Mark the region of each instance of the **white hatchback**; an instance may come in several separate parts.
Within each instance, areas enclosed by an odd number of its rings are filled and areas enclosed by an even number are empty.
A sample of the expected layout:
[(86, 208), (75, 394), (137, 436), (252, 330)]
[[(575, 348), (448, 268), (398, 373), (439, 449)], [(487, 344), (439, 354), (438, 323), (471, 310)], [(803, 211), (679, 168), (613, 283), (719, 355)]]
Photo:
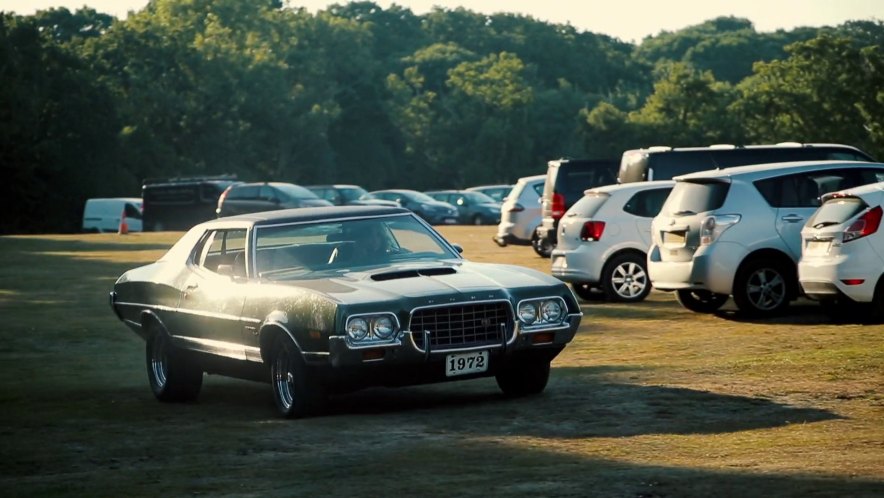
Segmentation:
[(820, 197), (827, 193), (884, 180), (884, 164), (859, 162), (820, 161), (801, 163), (785, 163), (736, 167), (690, 174), (676, 178), (677, 183), (658, 216), (652, 222), (653, 244), (648, 254), (648, 271), (655, 289), (677, 291), (678, 300), (684, 307), (696, 312), (712, 312), (721, 307), (731, 295), (740, 312), (760, 316), (775, 314), (800, 294), (796, 266), (801, 254), (801, 229), (820, 205)]
[(884, 231), (881, 226), (884, 209), (884, 181), (827, 195), (822, 205), (809, 220), (802, 230), (802, 257), (798, 265), (799, 279), (806, 296), (836, 306), (858, 303), (872, 303), (873, 311), (884, 317)]
[(501, 206), (501, 215), (497, 233), (493, 236), (493, 240), (502, 247), (508, 244), (521, 245), (530, 245), (535, 236), (536, 229), (541, 223), (542, 218), (541, 213), (540, 199), (543, 192), (546, 174), (520, 178), (504, 200)]
[(559, 221), (558, 245), (551, 255), (552, 275), (571, 284), (576, 294), (583, 299), (594, 299), (595, 289), (600, 289), (606, 298), (613, 301), (634, 302), (643, 300), (652, 289), (646, 268), (647, 250), (651, 242), (650, 231), (652, 218), (657, 215), (674, 185), (674, 181), (654, 181), (605, 186), (586, 190), (584, 196), (569, 209)]

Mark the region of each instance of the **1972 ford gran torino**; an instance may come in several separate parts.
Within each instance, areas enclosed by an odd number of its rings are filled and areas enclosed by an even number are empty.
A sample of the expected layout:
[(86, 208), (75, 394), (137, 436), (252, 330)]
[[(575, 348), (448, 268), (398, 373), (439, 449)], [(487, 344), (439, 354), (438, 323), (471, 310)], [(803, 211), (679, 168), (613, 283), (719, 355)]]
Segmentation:
[(388, 207), (326, 207), (276, 211), (212, 220), (190, 229), (158, 262), (124, 272), (109, 295), (114, 314), (146, 341), (146, 363), (151, 390), (160, 401), (187, 401), (198, 396), (204, 372), (270, 382), (277, 407), (285, 417), (299, 417), (319, 411), (328, 394), (375, 385), (396, 386), (493, 376), (504, 393), (513, 396), (540, 393), (547, 384), (551, 361), (574, 336), (582, 315), (572, 292), (559, 279), (519, 266), (471, 263), (462, 258), (459, 250), (408, 210)]

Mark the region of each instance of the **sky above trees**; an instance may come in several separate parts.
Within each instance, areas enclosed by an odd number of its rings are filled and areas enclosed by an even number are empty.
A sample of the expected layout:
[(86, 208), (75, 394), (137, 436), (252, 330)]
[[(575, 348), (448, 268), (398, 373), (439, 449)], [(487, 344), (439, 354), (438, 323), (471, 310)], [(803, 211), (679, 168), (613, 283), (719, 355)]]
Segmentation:
[[(375, 2), (386, 10), (392, 3), (409, 8), (416, 14), (425, 14), (435, 6), (451, 9), (462, 7), (475, 12), (490, 14), (500, 12), (516, 13), (530, 16), (541, 21), (560, 24), (570, 24), (579, 29), (605, 34), (625, 41), (640, 42), (645, 36), (656, 35), (663, 31), (674, 31), (720, 16), (734, 16), (749, 19), (758, 31), (774, 31), (778, 29), (790, 29), (800, 26), (834, 26), (849, 20), (884, 20), (884, 3), (880, 0), (742, 0), (738, 2), (719, 0), (636, 0), (623, 2), (556, 0), (386, 0)], [(124, 19), (128, 11), (137, 11), (147, 4), (147, 0), (0, 0), (0, 10), (25, 15), (33, 14), (37, 10), (63, 6), (73, 10), (86, 5), (100, 12)], [(315, 0), (287, 0), (288, 5), (305, 7), (312, 12), (343, 1)]]

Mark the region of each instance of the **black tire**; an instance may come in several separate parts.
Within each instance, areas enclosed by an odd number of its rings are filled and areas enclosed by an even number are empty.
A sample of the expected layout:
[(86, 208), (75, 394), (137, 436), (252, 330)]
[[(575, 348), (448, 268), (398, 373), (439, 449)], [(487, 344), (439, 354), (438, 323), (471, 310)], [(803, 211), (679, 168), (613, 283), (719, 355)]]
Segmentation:
[(641, 255), (633, 253), (626, 253), (614, 257), (605, 264), (602, 274), (602, 290), (609, 301), (624, 302), (639, 302), (644, 300), (650, 292), (651, 286), (646, 265), (646, 258)]
[(287, 418), (299, 418), (321, 412), (325, 405), (326, 397), (323, 389), (317, 380), (310, 377), (310, 373), (297, 347), (288, 337), (280, 337), (276, 342), (271, 355), (271, 381), (274, 401), (281, 415)]
[(527, 360), (510, 363), (496, 374), (496, 380), (499, 387), (507, 397), (519, 397), (538, 394), (544, 390), (548, 382), (550, 370), (550, 360)]
[(169, 336), (164, 331), (158, 330), (149, 337), (146, 346), (146, 363), (148, 376), (151, 389), (157, 399), (164, 402), (182, 402), (196, 399), (201, 389), (203, 374), (201, 367), (192, 361), (185, 352), (173, 345)]
[(744, 263), (736, 275), (733, 288), (733, 298), (736, 305), (742, 314), (755, 317), (764, 317), (773, 315), (781, 311), (789, 305), (790, 297), (795, 294), (793, 285), (797, 284), (793, 272), (783, 269), (789, 267), (787, 263), (779, 259), (769, 258), (765, 259), (754, 259)]
[(540, 256), (546, 258), (550, 257), (555, 245), (551, 243), (549, 239), (546, 238), (542, 239), (536, 236), (532, 240), (532, 246), (535, 252)]
[(475, 225), (482, 225), (484, 224), (484, 220), (481, 215), (476, 214), (472, 219), (472, 224)]
[(587, 301), (598, 301), (605, 298), (605, 294), (601, 292), (593, 285), (587, 282), (583, 282), (579, 283), (571, 283), (572, 287), (576, 295), (581, 299)]
[(722, 307), (728, 299), (728, 295), (724, 294), (718, 294), (702, 290), (678, 290), (676, 294), (678, 302), (685, 308), (691, 311), (699, 313), (713, 313)]

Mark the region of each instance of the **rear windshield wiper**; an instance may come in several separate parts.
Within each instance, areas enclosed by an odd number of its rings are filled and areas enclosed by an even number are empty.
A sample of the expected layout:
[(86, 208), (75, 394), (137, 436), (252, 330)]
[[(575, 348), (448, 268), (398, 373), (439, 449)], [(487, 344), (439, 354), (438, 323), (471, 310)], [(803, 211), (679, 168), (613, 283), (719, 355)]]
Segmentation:
[(693, 215), (698, 214), (690, 210), (681, 210), (683, 211), (678, 211), (674, 213), (673, 212), (673, 216), (680, 216)]
[(828, 226), (840, 224), (839, 222), (833, 221), (824, 221), (813, 225), (813, 228), (817, 229), (822, 228)]

